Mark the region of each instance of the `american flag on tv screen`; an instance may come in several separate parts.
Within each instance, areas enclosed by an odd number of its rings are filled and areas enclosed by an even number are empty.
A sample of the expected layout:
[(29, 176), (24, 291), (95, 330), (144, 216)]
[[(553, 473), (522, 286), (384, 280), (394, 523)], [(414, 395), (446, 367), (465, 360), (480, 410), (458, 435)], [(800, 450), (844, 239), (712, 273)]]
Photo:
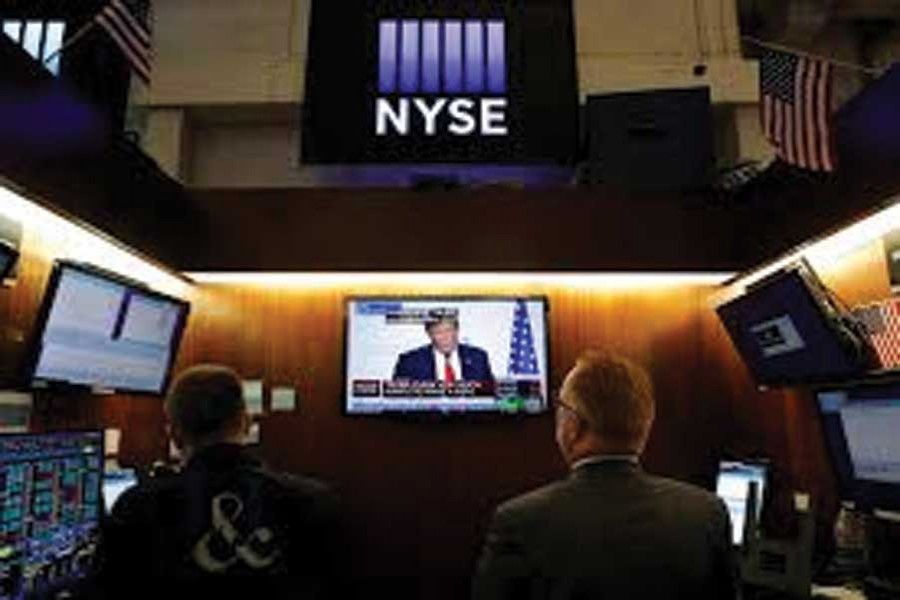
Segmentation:
[(146, 84), (150, 82), (152, 61), (151, 34), (148, 24), (151, 18), (151, 7), (149, 2), (145, 4), (146, 8), (146, 19), (142, 19), (132, 8), (121, 0), (113, 0), (94, 17), (95, 22), (103, 28), (122, 51), (134, 71)]
[(518, 300), (514, 311), (508, 371), (510, 375), (539, 375), (539, 370), (535, 348), (534, 338), (526, 302), (522, 300)]
[(892, 368), (900, 366), (900, 299), (891, 299), (882, 302), (860, 306), (853, 311), (853, 315), (864, 325), (871, 343), (883, 368)]
[(763, 130), (766, 137), (774, 146), (779, 157), (787, 163), (809, 170), (830, 172), (835, 169), (836, 159), (831, 128), (831, 65), (826, 61), (768, 49), (761, 59), (760, 74), (760, 92)]

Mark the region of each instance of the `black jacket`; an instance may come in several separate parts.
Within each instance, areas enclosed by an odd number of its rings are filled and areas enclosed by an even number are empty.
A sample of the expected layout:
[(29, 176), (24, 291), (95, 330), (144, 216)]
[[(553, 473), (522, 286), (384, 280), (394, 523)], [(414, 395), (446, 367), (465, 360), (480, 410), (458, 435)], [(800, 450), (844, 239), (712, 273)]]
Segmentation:
[(336, 499), (322, 483), (312, 480), (269, 471), (242, 446), (220, 445), (204, 449), (193, 458), (181, 474), (149, 481), (126, 492), (117, 502), (105, 528), (102, 582), (109, 598), (152, 597), (167, 599), (182, 597), (253, 600), (267, 598), (329, 598), (337, 595), (335, 583), (342, 577), (343, 539)]
[(623, 461), (583, 465), (565, 479), (507, 502), (497, 509), (486, 541), (475, 582), (476, 600), (511, 599), (521, 600), (624, 599), (731, 599), (735, 597), (735, 571), (732, 554), (729, 517), (724, 504), (713, 495), (693, 486), (645, 474), (639, 466)]

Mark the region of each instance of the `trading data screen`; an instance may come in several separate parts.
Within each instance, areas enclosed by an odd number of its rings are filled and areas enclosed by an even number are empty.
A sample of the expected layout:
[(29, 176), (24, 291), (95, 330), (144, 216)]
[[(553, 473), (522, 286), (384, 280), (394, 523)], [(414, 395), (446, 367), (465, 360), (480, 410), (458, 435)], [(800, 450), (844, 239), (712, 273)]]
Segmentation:
[(83, 385), (92, 385), (117, 389), (158, 393), (162, 391), (177, 344), (186, 309), (183, 303), (143, 292), (116, 281), (74, 268), (63, 267), (40, 342), (40, 351), (34, 373), (35, 380), (60, 381)]
[(761, 512), (766, 480), (766, 467), (762, 465), (733, 462), (721, 462), (717, 483), (717, 494), (725, 503), (728, 509), (732, 524), (732, 538), (735, 545), (742, 545), (751, 483), (757, 483), (756, 514), (758, 523)]
[(819, 401), (826, 428), (826, 433), (834, 455), (840, 458), (840, 464), (849, 464), (852, 478), (859, 481), (892, 486), (896, 490), (900, 484), (900, 390), (896, 385), (864, 387), (853, 389), (823, 392), (819, 394)]
[(61, 434), (0, 436), (0, 600), (27, 600), (47, 598), (77, 583), (92, 572), (99, 535), (103, 449), (102, 432), (78, 432)]

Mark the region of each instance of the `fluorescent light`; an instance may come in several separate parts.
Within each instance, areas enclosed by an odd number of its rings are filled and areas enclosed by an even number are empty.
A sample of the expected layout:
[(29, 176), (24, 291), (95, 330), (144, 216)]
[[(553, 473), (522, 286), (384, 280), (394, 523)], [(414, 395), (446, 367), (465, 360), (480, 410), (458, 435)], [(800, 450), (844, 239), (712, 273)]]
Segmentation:
[(68, 259), (92, 264), (145, 283), (158, 290), (184, 298), (190, 294), (191, 286), (187, 281), (147, 260), (101, 233), (67, 219), (25, 198), (0, 182), (0, 213), (23, 225), (23, 245), (27, 253), (31, 244), (45, 248), (51, 259)]
[(858, 250), (869, 244), (879, 240), (888, 233), (900, 227), (900, 201), (895, 201), (892, 205), (858, 221), (839, 231), (816, 241), (805, 244), (778, 259), (740, 277), (734, 284), (749, 285), (786, 266), (803, 258), (807, 259), (815, 270), (822, 271), (853, 252)]
[(398, 286), (431, 287), (465, 286), (492, 287), (534, 285), (544, 285), (583, 288), (642, 288), (696, 286), (718, 286), (733, 277), (734, 273), (619, 273), (609, 272), (587, 273), (439, 272), (232, 272), (189, 272), (184, 274), (199, 284), (222, 285), (245, 285), (271, 287), (307, 287)]

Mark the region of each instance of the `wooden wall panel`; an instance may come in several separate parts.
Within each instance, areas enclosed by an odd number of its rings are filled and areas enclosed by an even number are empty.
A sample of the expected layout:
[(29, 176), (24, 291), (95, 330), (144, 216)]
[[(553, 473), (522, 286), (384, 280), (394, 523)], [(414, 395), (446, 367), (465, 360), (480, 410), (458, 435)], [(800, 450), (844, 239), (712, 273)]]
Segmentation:
[[(713, 312), (709, 288), (620, 288), (545, 286), (424, 287), (347, 285), (337, 286), (201, 286), (194, 295), (193, 313), (176, 368), (209, 360), (233, 365), (244, 377), (265, 379), (268, 385), (293, 385), (300, 391), (300, 412), (268, 415), (263, 422), (263, 453), (274, 467), (316, 476), (333, 483), (343, 496), (358, 538), (362, 573), (373, 575), (404, 575), (404, 583), (391, 582), (396, 597), (462, 597), (493, 506), (504, 499), (566, 474), (554, 445), (552, 416), (481, 423), (404, 421), (341, 417), (344, 299), (353, 294), (543, 294), (549, 296), (551, 354), (554, 386), (585, 347), (611, 348), (635, 358), (650, 369), (657, 389), (658, 417), (644, 460), (648, 470), (709, 486), (720, 456), (770, 456), (776, 466), (776, 502), (767, 524), (778, 533), (790, 533), (789, 506), (791, 490), (809, 491), (820, 514), (820, 533), (827, 536), (836, 501), (833, 480), (809, 392), (757, 392)], [(34, 421), (35, 428), (116, 427), (123, 430), (122, 462), (146, 464), (164, 455), (166, 444), (161, 400), (150, 396), (72, 397), (41, 397)], [(22, 274), (16, 287), (0, 292), (0, 317), (4, 318), (5, 359), (18, 359), (25, 345), (6, 343), (29, 330), (53, 259), (53, 242), (26, 236)], [(888, 287), (883, 254), (878, 244), (865, 247), (821, 274), (827, 283), (851, 304), (885, 297)]]
[(341, 417), (344, 298), (353, 294), (424, 294), (507, 293), (546, 294), (550, 301), (550, 332), (553, 385), (557, 385), (580, 352), (589, 347), (613, 349), (635, 358), (651, 370), (658, 390), (658, 419), (645, 457), (651, 471), (709, 485), (720, 453), (734, 430), (729, 409), (729, 374), (719, 367), (721, 348), (707, 338), (718, 324), (709, 321), (708, 290), (700, 288), (648, 289), (554, 288), (540, 286), (479, 288), (317, 287), (205, 286), (179, 364), (210, 361), (230, 363), (245, 377), (264, 377), (269, 385), (295, 385), (300, 391), (300, 413), (270, 415), (263, 422), (263, 452), (277, 468), (312, 474), (334, 483), (344, 497), (358, 532), (364, 573), (421, 576), (428, 595), (439, 597), (444, 585), (458, 593), (472, 567), (491, 510), (501, 500), (566, 474), (553, 443), (553, 415), (529, 419), (512, 419), (483, 423), (419, 422)]

